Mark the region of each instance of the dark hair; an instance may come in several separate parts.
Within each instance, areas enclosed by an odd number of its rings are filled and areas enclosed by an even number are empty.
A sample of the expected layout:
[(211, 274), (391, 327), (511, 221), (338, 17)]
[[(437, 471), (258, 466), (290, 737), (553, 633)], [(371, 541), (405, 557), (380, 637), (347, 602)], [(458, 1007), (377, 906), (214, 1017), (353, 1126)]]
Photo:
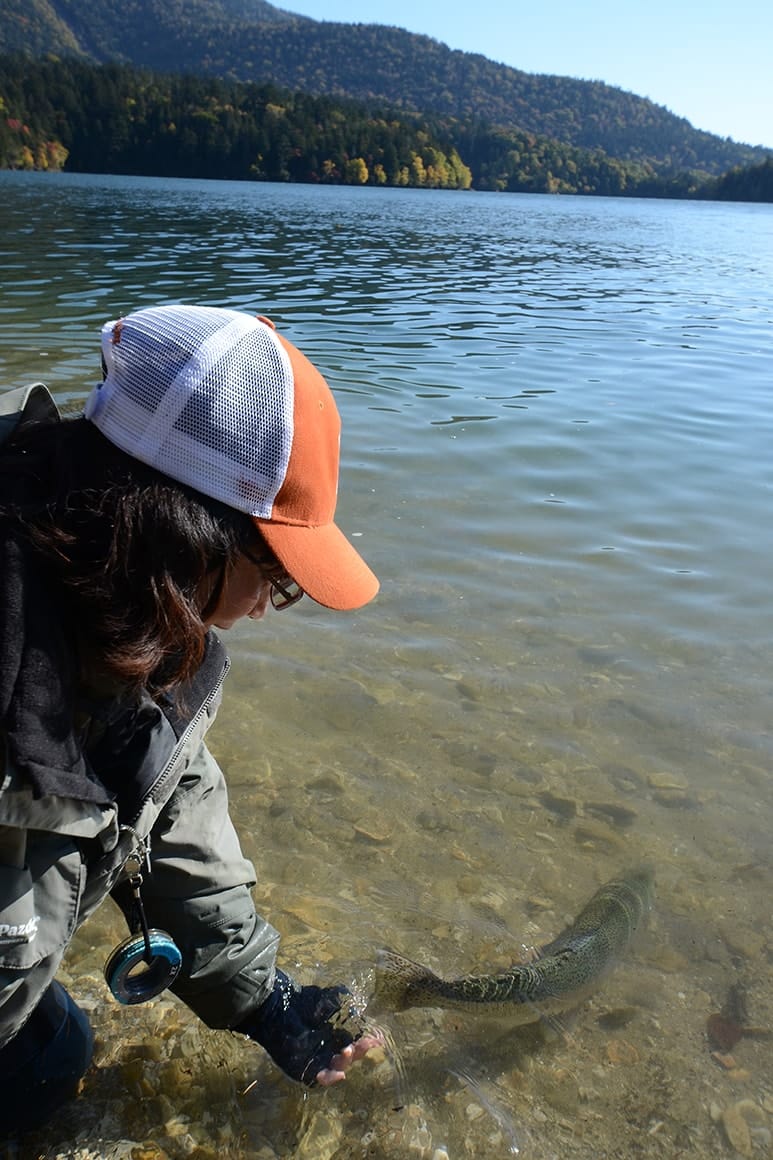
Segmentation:
[[(268, 551), (250, 517), (176, 482), (114, 447), (87, 419), (79, 418), (26, 425), (4, 445), (0, 457), (0, 513), (13, 518), (16, 528), (62, 592), (82, 638), (105, 671), (130, 689), (145, 687), (155, 696), (192, 678), (204, 655), (206, 630), (204, 621), (217, 605), (228, 570), (243, 550), (265, 557)], [(204, 591), (209, 593), (205, 608), (200, 607)]]

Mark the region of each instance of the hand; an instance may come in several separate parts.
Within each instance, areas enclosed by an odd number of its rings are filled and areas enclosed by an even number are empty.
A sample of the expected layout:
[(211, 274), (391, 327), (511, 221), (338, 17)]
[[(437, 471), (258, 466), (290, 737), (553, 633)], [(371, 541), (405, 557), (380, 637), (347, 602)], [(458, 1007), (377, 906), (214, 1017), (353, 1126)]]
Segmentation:
[(311, 1086), (329, 1086), (344, 1079), (347, 1069), (380, 1041), (371, 1036), (364, 1036), (357, 1011), (347, 1005), (348, 990), (341, 986), (323, 988), (312, 986), (299, 987), (281, 971), (277, 970), (273, 990), (261, 1007), (233, 1030), (246, 1034), (265, 1048), (277, 1064), (292, 1078)]
[(319, 1071), (315, 1078), (318, 1085), (324, 1087), (330, 1086), (346, 1078), (345, 1073), (352, 1064), (365, 1056), (373, 1047), (381, 1046), (383, 1042), (381, 1038), (374, 1035), (361, 1035), (355, 1039), (353, 1043), (345, 1047), (331, 1059), (329, 1067)]

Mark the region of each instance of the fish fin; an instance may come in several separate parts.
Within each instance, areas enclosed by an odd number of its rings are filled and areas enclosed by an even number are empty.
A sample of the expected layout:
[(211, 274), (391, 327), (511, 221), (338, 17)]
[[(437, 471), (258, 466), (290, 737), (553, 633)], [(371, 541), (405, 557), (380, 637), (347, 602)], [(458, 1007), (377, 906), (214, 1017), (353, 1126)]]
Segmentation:
[(411, 1006), (409, 995), (410, 989), (438, 977), (426, 967), (388, 948), (382, 948), (377, 951), (373, 1000), (379, 1008), (397, 1011), (404, 1010)]
[(458, 1070), (450, 1069), (450, 1074), (456, 1077), (476, 1098), (479, 1104), (488, 1112), (506, 1140), (508, 1154), (519, 1155), (520, 1149), (514, 1120), (508, 1110), (509, 1098), (508, 1093), (495, 1082), (490, 1080), (486, 1084), (467, 1068), (462, 1068)]
[(546, 1037), (560, 1040), (566, 1046), (572, 1046), (575, 1042), (574, 1030), (579, 1012), (579, 1006), (573, 1006), (552, 1014), (543, 1011), (539, 1011), (539, 1023)]
[(536, 962), (543, 956), (543, 951), (539, 946), (522, 944), (521, 953), (518, 959), (513, 965), (518, 966), (530, 965)]

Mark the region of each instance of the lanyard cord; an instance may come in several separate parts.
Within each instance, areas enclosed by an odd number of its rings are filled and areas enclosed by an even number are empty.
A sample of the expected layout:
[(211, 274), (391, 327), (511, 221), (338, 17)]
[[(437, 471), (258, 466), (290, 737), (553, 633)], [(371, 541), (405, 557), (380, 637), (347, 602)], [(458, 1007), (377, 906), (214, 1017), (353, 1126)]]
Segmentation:
[(141, 888), (143, 881), (141, 870), (143, 863), (150, 869), (150, 855), (149, 842), (141, 838), (131, 826), (120, 827), (132, 833), (137, 841), (137, 849), (131, 853), (124, 863), (124, 870), (129, 875), (128, 884), (132, 893), (132, 908), (129, 923), (132, 934), (141, 931), (143, 937), (145, 950), (144, 957), (146, 962), (150, 965), (154, 957), (147, 920), (141, 895)]

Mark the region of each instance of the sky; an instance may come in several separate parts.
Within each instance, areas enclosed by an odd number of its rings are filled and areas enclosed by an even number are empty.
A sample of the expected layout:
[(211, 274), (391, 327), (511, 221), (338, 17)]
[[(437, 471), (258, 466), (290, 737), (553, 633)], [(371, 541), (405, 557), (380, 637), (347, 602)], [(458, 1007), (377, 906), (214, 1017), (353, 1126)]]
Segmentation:
[(527, 72), (555, 74), (605, 82), (647, 98), (688, 119), (696, 127), (736, 141), (773, 148), (773, 3), (769, 0), (272, 0), (275, 6), (320, 20), (393, 25), (430, 36), (454, 49), (479, 53)]

